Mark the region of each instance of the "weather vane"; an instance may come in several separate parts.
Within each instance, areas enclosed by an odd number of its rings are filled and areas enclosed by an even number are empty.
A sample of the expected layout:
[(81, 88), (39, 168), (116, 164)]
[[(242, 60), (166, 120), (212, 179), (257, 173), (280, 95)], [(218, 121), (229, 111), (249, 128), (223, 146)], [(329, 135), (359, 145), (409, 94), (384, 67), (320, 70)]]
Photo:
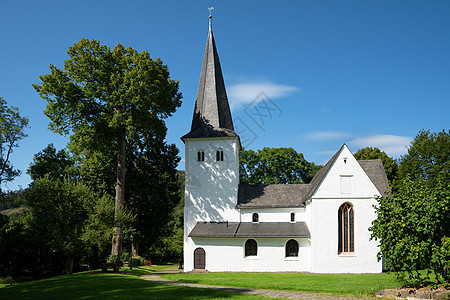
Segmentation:
[(209, 13), (210, 18), (211, 17), (212, 11), (213, 9), (214, 11), (214, 7), (208, 7)]

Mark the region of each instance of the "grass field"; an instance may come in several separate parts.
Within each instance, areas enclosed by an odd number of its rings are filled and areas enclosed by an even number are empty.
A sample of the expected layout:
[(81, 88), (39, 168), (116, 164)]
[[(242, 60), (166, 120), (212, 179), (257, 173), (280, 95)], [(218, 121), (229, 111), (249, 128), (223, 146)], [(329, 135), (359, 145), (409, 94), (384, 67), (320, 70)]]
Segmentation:
[(290, 273), (218, 273), (196, 274), (182, 274), (169, 274), (162, 276), (167, 279), (180, 281), (188, 283), (194, 283), (210, 285), (218, 285), (257, 289), (267, 289), (332, 294), (330, 295), (353, 296), (361, 297), (368, 296), (373, 296), (376, 291), (388, 288), (396, 288), (401, 285), (395, 281), (394, 275), (388, 274), (312, 274)]
[(160, 284), (144, 280), (137, 277), (168, 266), (159, 266), (154, 268), (144, 267), (135, 268), (131, 274), (128, 269), (122, 268), (120, 274), (89, 272), (79, 273), (69, 276), (60, 276), (47, 279), (28, 282), (5, 287), (0, 287), (0, 299), (4, 300), (9, 299), (76, 299), (145, 299), (256, 299), (262, 299), (264, 297), (250, 296), (205, 289), (200, 289)]

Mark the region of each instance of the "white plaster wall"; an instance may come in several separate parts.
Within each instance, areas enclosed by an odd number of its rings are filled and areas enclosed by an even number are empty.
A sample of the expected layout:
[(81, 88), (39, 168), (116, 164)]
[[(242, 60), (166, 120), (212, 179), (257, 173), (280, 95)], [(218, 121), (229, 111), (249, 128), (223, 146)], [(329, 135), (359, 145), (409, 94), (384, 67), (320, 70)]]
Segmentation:
[[(219, 222), (224, 221), (235, 222), (239, 222), (239, 213), (236, 209), (239, 178), (239, 155), (238, 142), (237, 138), (210, 138), (208, 139), (189, 139), (185, 140), (185, 166), (186, 176), (185, 183), (184, 236), (184, 261), (185, 271), (190, 271), (193, 267), (193, 252), (195, 248), (193, 244), (192, 239), (187, 236), (194, 227), (197, 221), (214, 221)], [(224, 161), (216, 161), (216, 152), (218, 148), (223, 149), (224, 155)], [(201, 162), (197, 162), (197, 153), (200, 149), (204, 151), (205, 155), (205, 161)]]
[[(311, 215), (311, 250), (312, 254), (311, 263), (311, 271), (317, 273), (378, 273), (382, 271), (381, 262), (377, 262), (378, 245), (377, 241), (370, 241), (370, 233), (368, 229), (376, 216), (373, 206), (376, 202), (374, 195), (379, 194), (372, 182), (345, 145), (341, 152), (314, 194), (310, 205)], [(351, 255), (338, 254), (338, 209), (345, 201), (353, 204), (355, 228), (355, 253)], [(351, 177), (352, 185), (349, 193), (342, 193), (341, 186), (341, 179), (342, 175)], [(345, 164), (344, 157), (347, 160)]]
[(240, 209), (241, 213), (241, 218), (242, 222), (252, 222), (253, 213), (258, 213), (259, 218), (259, 222), (290, 222), (290, 218), (291, 212), (295, 212), (295, 222), (307, 222), (306, 212), (305, 214), (306, 208), (264, 208), (262, 209)]
[(309, 271), (310, 261), (311, 257), (310, 252), (310, 247), (308, 239), (295, 239), (299, 244), (299, 256), (286, 258), (285, 255), (285, 245), (289, 238), (255, 238), (258, 244), (258, 256), (244, 257), (244, 246), (246, 239), (242, 238), (216, 239), (211, 239), (195, 238), (193, 241), (193, 248), (191, 252), (191, 261), (193, 257), (194, 248), (200, 247), (204, 249), (206, 253), (206, 270), (213, 272), (229, 271), (232, 272), (278, 272), (282, 271), (301, 272)]

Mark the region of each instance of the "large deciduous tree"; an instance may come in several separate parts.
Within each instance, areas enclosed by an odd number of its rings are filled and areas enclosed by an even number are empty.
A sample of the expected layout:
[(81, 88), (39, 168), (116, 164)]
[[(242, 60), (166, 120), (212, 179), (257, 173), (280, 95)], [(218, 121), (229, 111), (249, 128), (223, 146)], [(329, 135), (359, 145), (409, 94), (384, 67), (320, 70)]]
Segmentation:
[(401, 158), (399, 168), (399, 178), (409, 177), (414, 180), (418, 180), (426, 182), (431, 187), (435, 185), (438, 177), (443, 177), (449, 185), (450, 183), (450, 130), (432, 133), (429, 130), (425, 131), (424, 130), (419, 132), (412, 142), (408, 150), (408, 153)]
[(74, 179), (77, 177), (74, 168), (74, 162), (69, 155), (64, 149), (57, 151), (53, 144), (49, 144), (46, 148), (34, 155), (33, 161), (30, 165), (26, 173), (29, 174), (32, 180), (36, 180), (43, 177), (44, 177), (47, 173), (50, 179)]
[(28, 136), (24, 133), (24, 129), (28, 126), (28, 118), (20, 116), (18, 108), (14, 107), (8, 107), (6, 100), (0, 97), (0, 193), (1, 191), (1, 183), (12, 181), (16, 177), (20, 175), (20, 171), (15, 169), (14, 168), (10, 161), (11, 155), (15, 147), (18, 147), (18, 142)]
[(450, 186), (441, 176), (432, 189), (424, 181), (413, 181), (408, 178), (403, 179), (398, 186), (397, 190), (385, 197), (379, 198), (376, 210), (378, 216), (371, 229), (373, 238), (380, 241), (380, 250), (379, 257), (383, 256), (386, 260), (388, 269), (398, 271), (397, 276), (406, 273), (410, 276), (404, 277), (411, 283), (416, 285), (424, 283), (431, 279), (419, 270), (430, 269), (435, 273), (435, 280), (439, 283), (449, 283), (450, 277)]
[[(31, 229), (35, 234), (41, 238), (41, 242), (50, 246), (51, 251), (65, 256), (66, 260), (66, 265), (65, 270), (68, 275), (72, 273), (74, 259), (79, 255), (85, 246), (82, 238), (90, 214), (94, 212), (94, 207), (98, 201), (98, 197), (87, 187), (74, 181), (71, 182), (66, 180), (51, 179), (48, 174), (41, 178), (35, 180), (32, 187), (27, 193), (25, 197), (27, 207), (32, 217), (30, 224)], [(108, 198), (105, 195), (103, 201)]]
[(254, 151), (252, 150), (242, 150), (240, 153), (240, 182), (243, 184), (284, 184), (309, 183), (320, 167), (312, 163), (305, 160), (302, 153), (298, 153), (292, 148), (270, 148), (266, 147), (261, 150)]
[(170, 116), (181, 104), (181, 94), (178, 90), (178, 82), (170, 79), (168, 69), (159, 58), (154, 60), (150, 58), (150, 54), (146, 50), (140, 53), (131, 47), (126, 48), (119, 44), (112, 50), (98, 41), (83, 39), (68, 49), (69, 59), (64, 62), (64, 70), (50, 64), (50, 74), (40, 76), (42, 83), (34, 85), (35, 89), (47, 102), (47, 108), (44, 113), (50, 118), (50, 129), (61, 134), (68, 134), (70, 129), (83, 146), (94, 148), (105, 144), (112, 147), (117, 157), (117, 168), (115, 200), (115, 221), (111, 254), (120, 256), (122, 248), (122, 234), (123, 226), (119, 220), (119, 216), (124, 207), (127, 138), (150, 132), (157, 134), (165, 134), (166, 129), (164, 119)]
[(396, 178), (398, 171), (398, 165), (396, 161), (378, 148), (367, 147), (358, 150), (353, 156), (358, 160), (381, 159), (388, 179), (391, 184)]

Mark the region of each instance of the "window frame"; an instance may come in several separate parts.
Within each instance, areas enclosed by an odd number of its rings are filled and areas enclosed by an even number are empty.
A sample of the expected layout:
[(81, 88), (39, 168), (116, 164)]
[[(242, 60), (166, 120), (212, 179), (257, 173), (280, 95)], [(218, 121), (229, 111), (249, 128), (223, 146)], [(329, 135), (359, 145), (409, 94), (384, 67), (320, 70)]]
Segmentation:
[(224, 153), (222, 148), (218, 148), (216, 151), (216, 161), (224, 161)]
[(255, 211), (252, 215), (252, 223), (259, 223), (259, 214), (256, 212)]
[(205, 160), (205, 154), (203, 149), (199, 149), (198, 151), (197, 149), (197, 162), (204, 162)]
[(247, 239), (244, 244), (244, 257), (257, 257), (258, 255), (258, 242), (254, 239)]
[(349, 202), (345, 202), (339, 207), (338, 212), (338, 254), (341, 255), (351, 254), (355, 254), (355, 213), (353, 205)]
[[(286, 242), (285, 247), (285, 258), (298, 258), (299, 256), (299, 242), (297, 240), (293, 239), (290, 239)], [(289, 253), (288, 252), (288, 246), (292, 246), (293, 243), (295, 243), (294, 246), (296, 249), (297, 250)], [(288, 255), (292, 253), (295, 252), (295, 254), (293, 255)]]

